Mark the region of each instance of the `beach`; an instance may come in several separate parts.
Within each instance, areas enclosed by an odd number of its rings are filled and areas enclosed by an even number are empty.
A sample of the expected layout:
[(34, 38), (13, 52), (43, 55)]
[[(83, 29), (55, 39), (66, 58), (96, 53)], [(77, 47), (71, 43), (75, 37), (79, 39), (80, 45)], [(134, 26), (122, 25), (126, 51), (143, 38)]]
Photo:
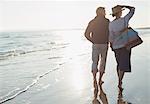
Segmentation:
[[(92, 63), (91, 56), (91, 43), (86, 40), (84, 36), (84, 30), (62, 30), (60, 31), (32, 32), (10, 32), (0, 33), (0, 93), (0, 104), (93, 104), (94, 95), (94, 91), (92, 83), (91, 64)], [(150, 42), (150, 29), (140, 29), (136, 31), (138, 31), (140, 36), (144, 42), (139, 46), (133, 48), (131, 57), (132, 71), (131, 73), (126, 73), (123, 82), (123, 99), (130, 104), (150, 104), (150, 68), (149, 64), (150, 60), (150, 50), (149, 46)], [(102, 86), (104, 95), (101, 97), (98, 96), (98, 101), (102, 104), (117, 104), (118, 96), (118, 91), (117, 84), (118, 82), (116, 68), (116, 63), (113, 51), (109, 47), (106, 67), (106, 71), (103, 77), (104, 84)], [(108, 102), (102, 102), (107, 99)]]

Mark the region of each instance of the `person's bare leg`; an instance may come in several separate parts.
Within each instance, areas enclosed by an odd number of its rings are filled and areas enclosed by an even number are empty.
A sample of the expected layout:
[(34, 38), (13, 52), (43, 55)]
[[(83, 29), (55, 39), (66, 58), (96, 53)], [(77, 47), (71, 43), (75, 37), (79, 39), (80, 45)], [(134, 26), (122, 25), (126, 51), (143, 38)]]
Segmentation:
[(124, 76), (124, 71), (118, 70), (119, 77), (119, 81), (118, 86), (120, 91), (123, 91), (122, 84), (122, 80)]
[(117, 71), (118, 81), (119, 79), (119, 68), (117, 66)]
[(98, 92), (98, 88), (96, 76), (97, 74), (97, 70), (93, 70), (92, 72), (93, 76), (93, 81), (94, 93), (94, 99), (97, 99)]
[(99, 77), (99, 86), (100, 86), (105, 82), (101, 80), (103, 79), (102, 78), (105, 72), (104, 71), (100, 71), (99, 74), (100, 74)]
[(99, 72), (99, 86), (100, 86), (105, 82), (101, 80), (103, 79), (102, 78), (105, 72), (106, 61), (107, 57), (107, 52), (108, 48), (107, 45), (105, 51), (101, 53), (101, 58)]

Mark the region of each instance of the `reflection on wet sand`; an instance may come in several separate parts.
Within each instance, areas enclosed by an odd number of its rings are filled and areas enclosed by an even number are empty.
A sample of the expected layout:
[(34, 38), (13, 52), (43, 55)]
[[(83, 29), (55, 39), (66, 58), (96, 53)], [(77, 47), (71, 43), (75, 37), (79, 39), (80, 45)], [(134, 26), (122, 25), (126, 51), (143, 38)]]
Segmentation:
[(99, 100), (97, 99), (93, 99), (92, 104), (101, 104)]
[[(94, 89), (94, 98), (92, 102), (92, 104), (109, 104), (108, 101), (107, 96), (102, 87), (102, 85), (99, 85), (99, 91), (98, 89)], [(123, 93), (122, 95), (123, 91), (120, 91), (119, 89), (118, 94), (117, 104), (133, 104), (130, 102), (128, 102), (123, 99)], [(99, 92), (99, 98), (98, 100), (97, 96)], [(97, 83), (96, 86), (98, 87)], [(110, 104), (112, 104), (111, 101)]]
[(118, 97), (117, 104), (133, 104), (130, 102), (128, 102), (123, 99), (123, 94), (122, 93), (124, 92), (119, 90), (118, 93)]
[(100, 93), (99, 97), (101, 100), (103, 104), (108, 104), (107, 96), (106, 95), (104, 91), (103, 92), (102, 84), (100, 87)]
[[(106, 95), (104, 91), (103, 92), (102, 84), (99, 84), (99, 91), (98, 88), (94, 89), (94, 98), (92, 102), (92, 104), (101, 104), (100, 102), (101, 100), (102, 104), (108, 104), (107, 96)], [(98, 91), (99, 93), (99, 97), (100, 101), (97, 99)], [(95, 83), (97, 87), (98, 87), (97, 83)]]

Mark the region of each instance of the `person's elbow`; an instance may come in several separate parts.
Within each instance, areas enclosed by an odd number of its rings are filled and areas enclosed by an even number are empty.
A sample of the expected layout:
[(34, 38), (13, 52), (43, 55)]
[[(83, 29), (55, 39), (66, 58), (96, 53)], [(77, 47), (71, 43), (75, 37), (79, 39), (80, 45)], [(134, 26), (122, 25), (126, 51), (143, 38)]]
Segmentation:
[(136, 13), (135, 12), (135, 8), (134, 6), (131, 10), (132, 14)]
[(87, 39), (88, 37), (88, 33), (86, 32), (85, 31), (84, 35)]
[(91, 33), (90, 31), (85, 31), (84, 36), (87, 38), (89, 38)]
[(135, 10), (135, 7), (131, 7), (131, 9), (134, 13)]
[(133, 7), (131, 8), (135, 9), (135, 7)]

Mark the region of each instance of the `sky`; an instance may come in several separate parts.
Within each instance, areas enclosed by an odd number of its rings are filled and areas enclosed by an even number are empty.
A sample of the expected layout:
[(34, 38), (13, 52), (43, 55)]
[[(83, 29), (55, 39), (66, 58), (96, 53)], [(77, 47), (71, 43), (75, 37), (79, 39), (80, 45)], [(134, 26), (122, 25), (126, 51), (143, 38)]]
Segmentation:
[[(62, 29), (85, 29), (89, 21), (95, 17), (96, 15), (95, 11), (97, 7), (102, 6), (106, 8), (106, 17), (112, 21), (113, 19), (111, 15), (110, 16), (111, 10), (111, 8), (118, 4), (121, 5), (127, 5), (134, 6), (136, 9), (135, 13), (133, 17), (130, 21), (130, 25), (134, 28), (145, 27), (150, 27), (150, 19), (149, 21), (150, 15), (150, 4), (150, 0), (1, 0), (0, 3), (0, 31), (20, 31), (37, 30), (41, 30)], [(129, 10), (125, 10), (123, 14), (125, 15), (128, 11)]]

